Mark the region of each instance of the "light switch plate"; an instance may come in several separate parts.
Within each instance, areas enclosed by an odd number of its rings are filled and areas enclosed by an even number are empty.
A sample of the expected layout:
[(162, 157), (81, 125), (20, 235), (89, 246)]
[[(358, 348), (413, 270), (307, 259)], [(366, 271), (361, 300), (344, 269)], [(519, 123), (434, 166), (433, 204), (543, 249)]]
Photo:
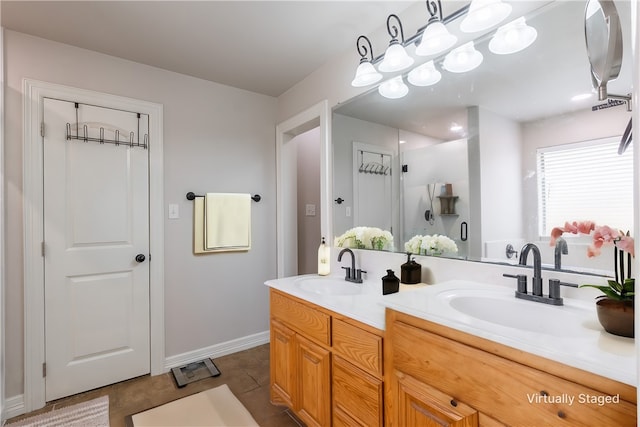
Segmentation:
[(316, 205), (314, 204), (306, 204), (305, 215), (308, 216), (316, 216)]
[(179, 217), (179, 205), (177, 204), (169, 204), (168, 209), (168, 218), (171, 219), (178, 219)]

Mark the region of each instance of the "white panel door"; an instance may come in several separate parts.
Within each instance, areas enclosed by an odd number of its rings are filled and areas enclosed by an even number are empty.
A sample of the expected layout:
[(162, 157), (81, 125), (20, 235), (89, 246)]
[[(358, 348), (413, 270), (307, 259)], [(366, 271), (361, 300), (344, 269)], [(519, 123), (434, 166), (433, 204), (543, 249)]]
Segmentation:
[(100, 137), (100, 127), (104, 128), (104, 139), (113, 139), (118, 128), (123, 141), (133, 131), (137, 140), (139, 129), (146, 129), (148, 117), (144, 116), (141, 128), (135, 113), (80, 104), (77, 111), (73, 102), (44, 99), (44, 191), (46, 376), (45, 380), (47, 401), (110, 384), (150, 372), (149, 283), (148, 149), (81, 140), (66, 140), (67, 122), (75, 135), (77, 116), (81, 136), (86, 123), (91, 137)]

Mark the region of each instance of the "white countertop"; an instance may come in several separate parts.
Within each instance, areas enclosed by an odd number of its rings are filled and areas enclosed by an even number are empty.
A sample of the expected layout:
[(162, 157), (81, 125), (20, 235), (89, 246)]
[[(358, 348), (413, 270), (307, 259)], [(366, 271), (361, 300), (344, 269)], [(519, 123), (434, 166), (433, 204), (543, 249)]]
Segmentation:
[[(304, 279), (343, 280), (343, 277), (307, 275), (270, 280), (264, 283), (268, 286), (379, 329), (385, 330), (385, 307), (390, 308), (490, 340), (634, 386), (637, 384), (635, 343), (633, 339), (615, 336), (605, 332), (598, 322), (594, 302), (589, 302), (564, 298), (565, 305), (559, 307), (528, 301), (517, 300), (513, 295), (514, 289), (505, 287), (463, 280), (454, 280), (432, 285), (401, 285), (401, 292), (382, 296), (380, 282), (367, 280), (361, 286), (361, 293), (354, 295), (327, 295), (302, 290), (298, 283)], [(517, 328), (479, 319), (451, 306), (453, 299), (462, 295), (472, 298), (495, 298), (492, 302), (515, 302), (521, 310), (516, 316), (523, 327)], [(568, 322), (554, 322), (556, 317), (563, 320), (572, 319)], [(533, 315), (533, 319), (527, 319), (527, 314)]]

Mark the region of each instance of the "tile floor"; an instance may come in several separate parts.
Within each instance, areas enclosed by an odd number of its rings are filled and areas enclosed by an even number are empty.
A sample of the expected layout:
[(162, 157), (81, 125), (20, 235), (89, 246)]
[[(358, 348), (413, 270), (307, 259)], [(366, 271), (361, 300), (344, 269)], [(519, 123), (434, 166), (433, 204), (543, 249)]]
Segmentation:
[(292, 415), (287, 408), (271, 404), (269, 398), (269, 343), (251, 349), (214, 359), (216, 365), (222, 374), (217, 377), (204, 379), (188, 384), (182, 388), (178, 388), (171, 373), (155, 376), (144, 376), (51, 402), (39, 410), (7, 421), (8, 422), (80, 402), (90, 400), (105, 395), (109, 395), (110, 427), (124, 427), (126, 416), (223, 384), (227, 384), (236, 397), (240, 400), (262, 427), (299, 427), (304, 425)]

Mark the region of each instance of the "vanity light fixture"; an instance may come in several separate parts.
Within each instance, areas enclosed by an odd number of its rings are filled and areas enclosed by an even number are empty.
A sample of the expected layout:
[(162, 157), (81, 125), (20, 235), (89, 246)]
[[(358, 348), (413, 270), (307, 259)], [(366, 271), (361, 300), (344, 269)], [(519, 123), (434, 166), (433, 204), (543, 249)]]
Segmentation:
[(457, 37), (451, 34), (446, 27), (443, 22), (441, 6), (440, 1), (439, 3), (427, 1), (427, 8), (431, 16), (423, 30), (420, 42), (417, 46), (416, 50), (416, 54), (420, 56), (425, 56), (436, 55), (452, 47), (457, 41)]
[[(427, 0), (426, 5), (431, 18), (412, 36), (405, 40), (402, 23), (397, 15), (392, 14), (387, 17), (387, 31), (391, 37), (389, 45), (384, 54), (374, 57), (370, 41), (366, 36), (360, 35), (356, 43), (360, 60), (352, 86), (361, 87), (378, 83), (382, 78), (381, 73), (400, 73), (414, 64), (414, 58), (407, 53), (404, 47), (415, 44), (415, 56), (434, 56), (442, 54), (457, 44), (457, 37), (449, 32), (446, 25), (464, 16), (459, 28), (465, 32), (474, 32), (486, 30), (501, 23), (512, 12), (512, 6), (499, 0), (475, 0), (443, 18), (441, 0)], [(436, 58), (424, 64), (419, 65), (408, 73), (407, 80), (414, 86), (429, 86), (438, 83), (442, 76), (434, 64), (434, 60), (442, 64), (442, 68), (450, 72), (461, 73), (473, 70), (483, 62), (483, 55), (475, 49), (474, 42), (471, 41), (451, 50), (443, 59)], [(529, 46), (537, 38), (537, 30), (528, 26), (522, 17), (497, 29), (490, 44), (491, 52), (499, 54), (515, 53)], [(380, 84), (378, 90), (383, 96), (394, 99), (405, 96), (409, 90), (401, 76), (396, 76)]]
[(376, 83), (382, 79), (382, 75), (378, 73), (372, 63), (373, 59), (373, 54), (370, 40), (366, 36), (362, 35), (356, 41), (357, 49), (361, 56), (360, 63), (357, 68), (355, 77), (351, 84), (355, 87), (361, 87)]
[(499, 27), (496, 33), (489, 43), (489, 50), (493, 53), (502, 55), (515, 53), (525, 49), (533, 43), (537, 37), (537, 32), (535, 28), (528, 26), (524, 17), (521, 17), (503, 26)]
[(467, 14), (460, 25), (460, 30), (467, 33), (478, 32), (488, 29), (500, 23), (510, 14), (512, 9), (511, 5), (504, 3), (500, 0), (472, 0)]
[(433, 60), (432, 60), (415, 68), (409, 72), (408, 76), (408, 80), (412, 85), (417, 86), (429, 86), (433, 85), (437, 83), (441, 80), (442, 75), (435, 67)]
[(443, 64), (443, 68), (448, 71), (455, 73), (462, 73), (470, 71), (478, 67), (483, 62), (483, 55), (475, 49), (474, 42), (470, 41), (454, 49), (446, 55)]
[[(386, 51), (383, 60), (378, 67), (379, 71), (386, 72), (394, 72), (401, 71), (409, 67), (414, 63), (414, 59), (409, 56), (406, 51), (403, 44), (405, 43), (402, 24), (397, 15), (392, 14), (387, 17), (387, 31), (392, 38)], [(398, 40), (398, 36), (401, 36), (402, 44)], [(391, 24), (393, 20), (395, 23)]]
[(382, 83), (378, 88), (379, 93), (383, 96), (390, 99), (397, 99), (406, 96), (409, 90), (407, 86), (404, 82), (402, 76), (396, 76)]

